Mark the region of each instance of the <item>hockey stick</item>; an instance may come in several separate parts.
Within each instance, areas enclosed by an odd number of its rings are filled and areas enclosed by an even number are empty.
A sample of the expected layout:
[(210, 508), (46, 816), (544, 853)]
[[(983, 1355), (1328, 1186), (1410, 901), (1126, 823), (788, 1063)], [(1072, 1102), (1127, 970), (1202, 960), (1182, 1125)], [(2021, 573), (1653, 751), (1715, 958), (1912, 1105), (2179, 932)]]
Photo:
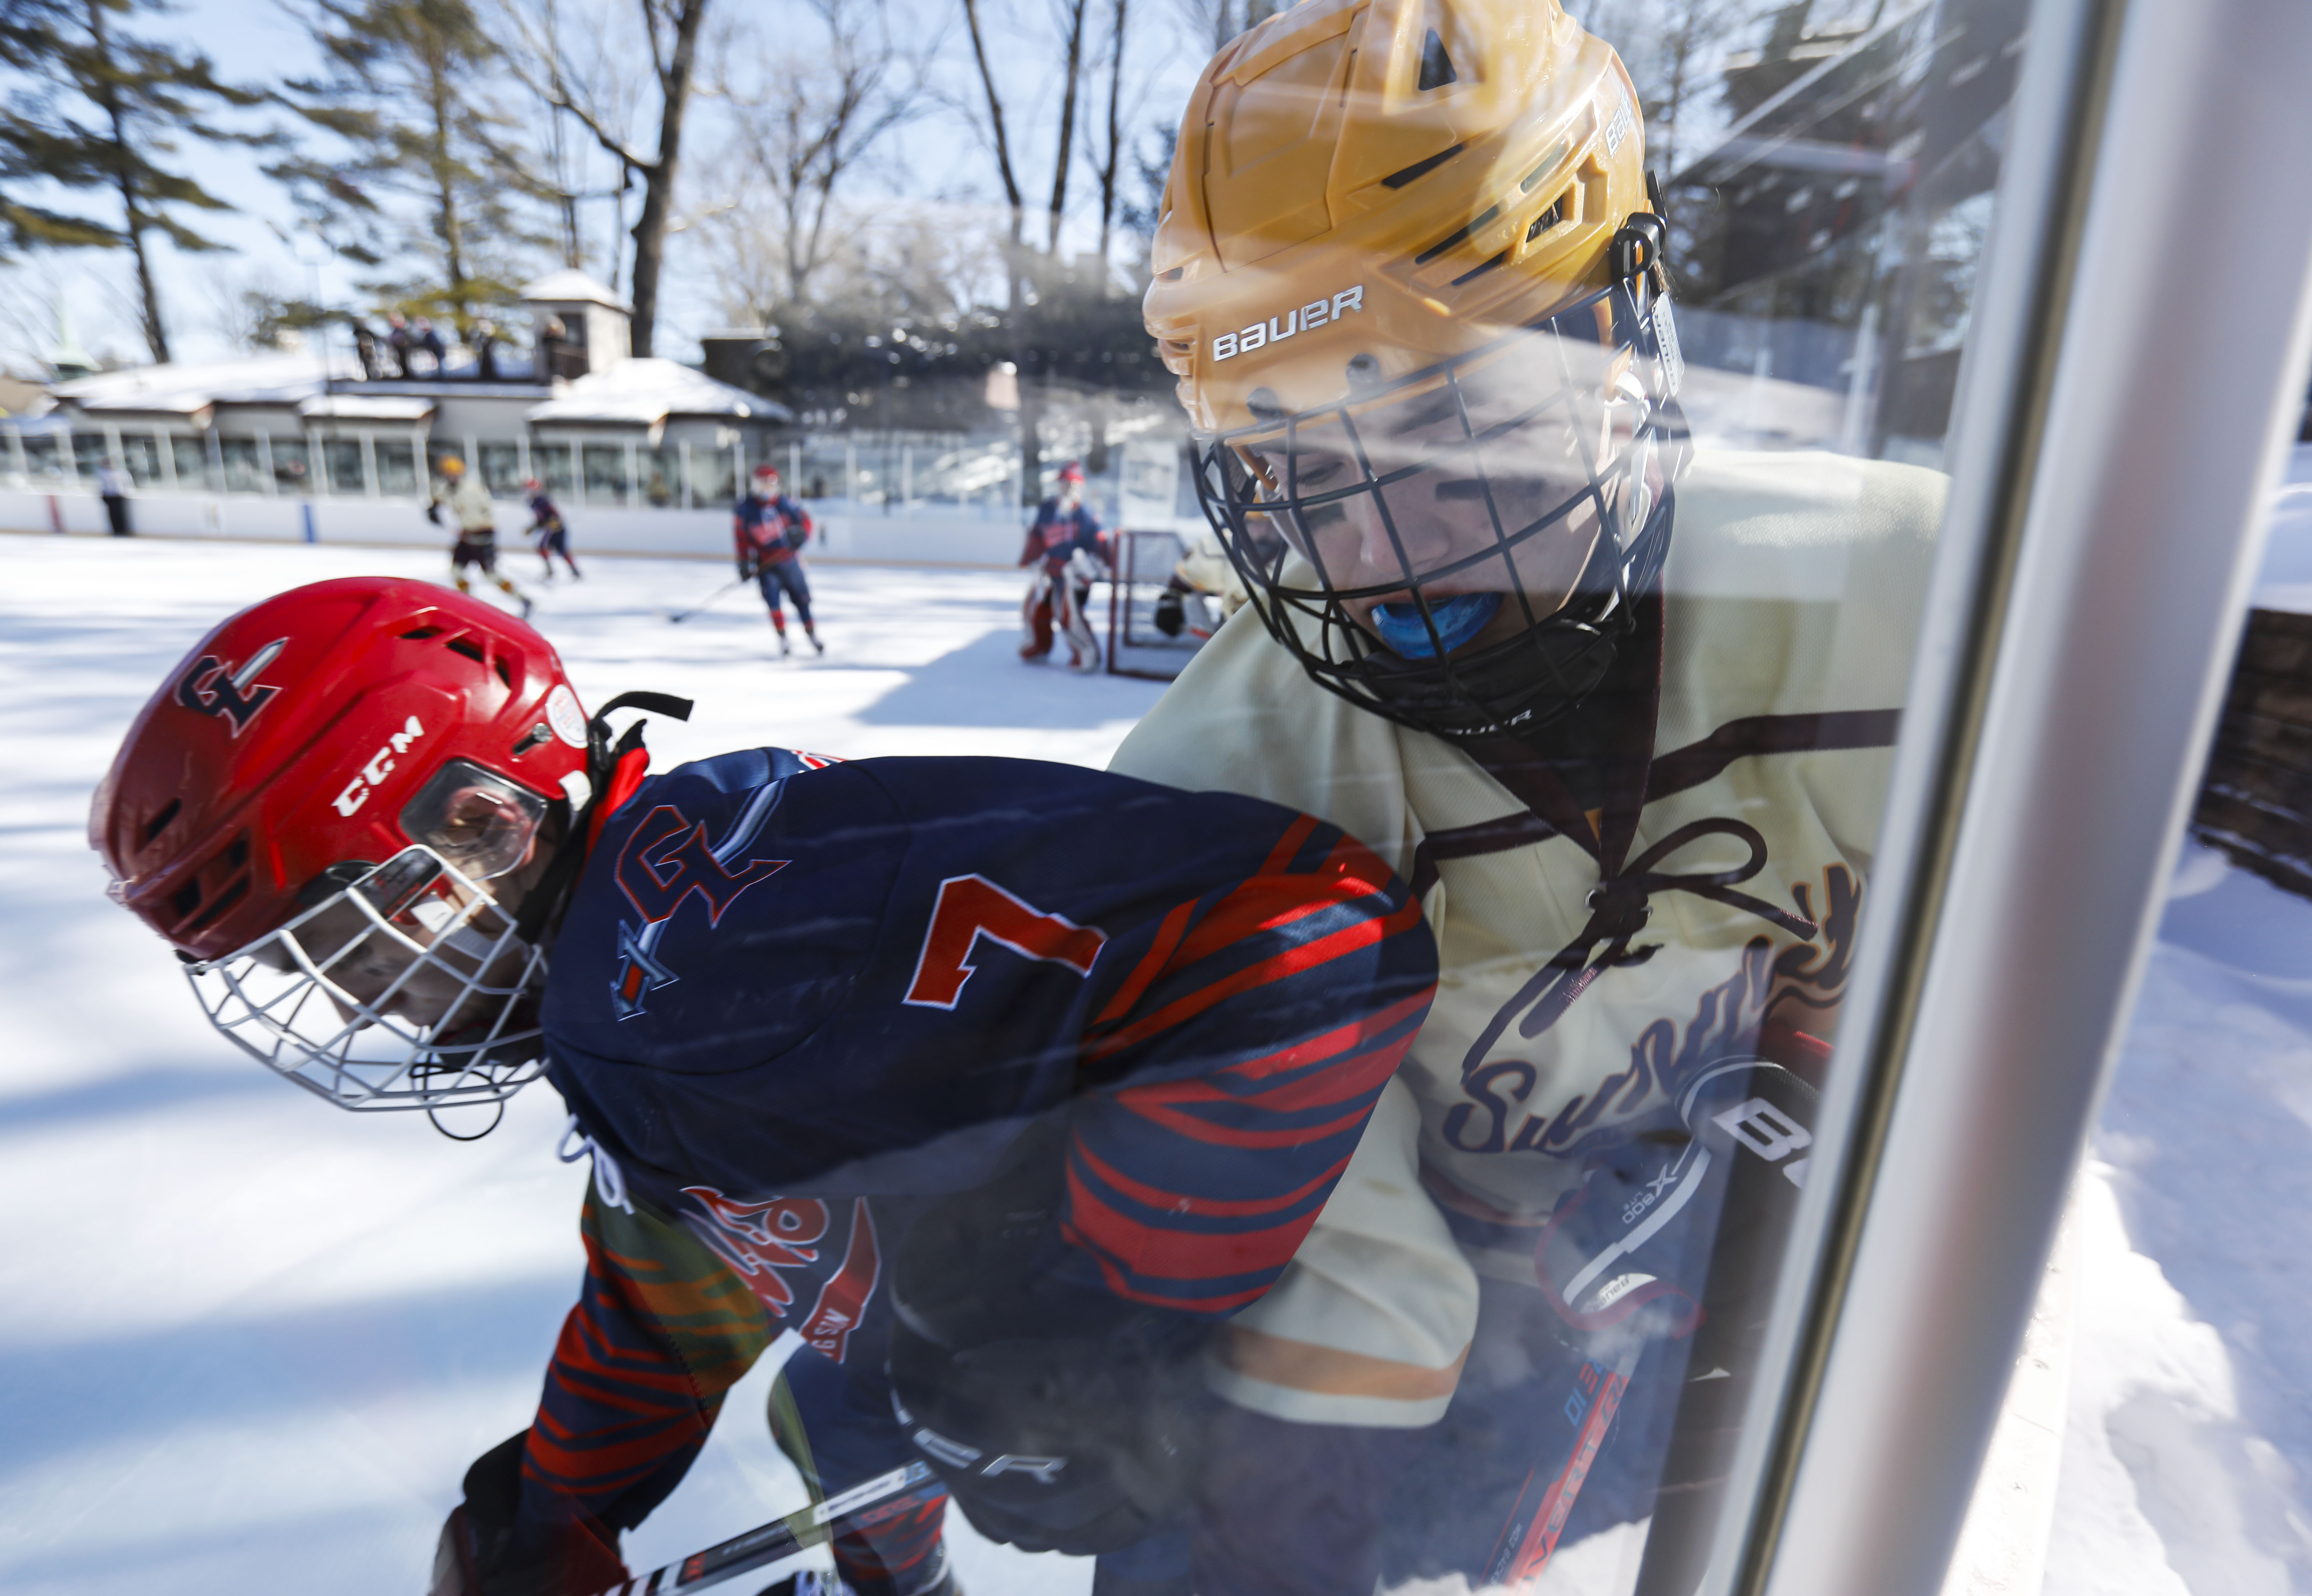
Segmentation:
[(1638, 1358), (1640, 1344), (1633, 1338), (1609, 1370), (1598, 1362), (1585, 1362), (1577, 1372), (1564, 1411), (1575, 1421), (1572, 1444), (1555, 1475), (1546, 1477), (1539, 1466), (1529, 1474), (1486, 1573), (1486, 1585), (1518, 1583), (1538, 1576), (1554, 1554), (1576, 1501), (1616, 1414)]
[(659, 1596), (662, 1593), (701, 1590), (784, 1558), (856, 1526), (868, 1518), (911, 1504), (920, 1486), (933, 1479), (928, 1465), (917, 1461), (654, 1571), (605, 1589), (597, 1596)]
[(678, 612), (670, 612), (667, 618), (670, 624), (680, 624), (704, 611), (727, 592), (750, 580), (749, 576), (740, 576), (718, 588), (703, 601), (691, 609)]

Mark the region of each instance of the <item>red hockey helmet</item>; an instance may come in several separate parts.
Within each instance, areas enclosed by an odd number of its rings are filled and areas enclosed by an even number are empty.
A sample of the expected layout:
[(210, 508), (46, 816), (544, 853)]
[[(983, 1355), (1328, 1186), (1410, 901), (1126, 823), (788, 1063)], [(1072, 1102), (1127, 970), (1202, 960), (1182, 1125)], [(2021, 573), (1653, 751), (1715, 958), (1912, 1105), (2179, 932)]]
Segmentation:
[(589, 723), (554, 649), (535, 629), (478, 601), (422, 582), (352, 577), (293, 589), (232, 617), (192, 650), (139, 715), (92, 804), (90, 837), (114, 876), (113, 895), (178, 949), (218, 1028), (275, 1069), (350, 1108), (425, 1107), (501, 1098), (536, 1074), (534, 987), (544, 969), (484, 884), (522, 866), (554, 802), (584, 794)]
[(1080, 462), (1072, 460), (1062, 467), (1057, 475), (1057, 480), (1062, 484), (1072, 483), (1081, 487), (1086, 481), (1085, 472)]
[(753, 468), (752, 477), (758, 481), (764, 480), (775, 481), (780, 478), (781, 473), (775, 466), (768, 463), (761, 463)]

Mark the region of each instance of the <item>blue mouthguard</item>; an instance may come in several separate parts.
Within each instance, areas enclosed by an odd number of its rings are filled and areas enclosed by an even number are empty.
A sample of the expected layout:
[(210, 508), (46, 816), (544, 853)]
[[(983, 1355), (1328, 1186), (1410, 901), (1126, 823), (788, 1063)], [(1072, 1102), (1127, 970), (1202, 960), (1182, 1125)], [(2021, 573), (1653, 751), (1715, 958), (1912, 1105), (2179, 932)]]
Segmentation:
[[(1445, 653), (1458, 647), (1482, 630), (1496, 614), (1503, 596), (1496, 592), (1451, 596), (1429, 602), (1430, 619)], [(1387, 647), (1405, 658), (1428, 658), (1439, 652), (1432, 644), (1429, 627), (1424, 626), (1419, 605), (1408, 601), (1380, 603), (1371, 611), (1370, 623)]]

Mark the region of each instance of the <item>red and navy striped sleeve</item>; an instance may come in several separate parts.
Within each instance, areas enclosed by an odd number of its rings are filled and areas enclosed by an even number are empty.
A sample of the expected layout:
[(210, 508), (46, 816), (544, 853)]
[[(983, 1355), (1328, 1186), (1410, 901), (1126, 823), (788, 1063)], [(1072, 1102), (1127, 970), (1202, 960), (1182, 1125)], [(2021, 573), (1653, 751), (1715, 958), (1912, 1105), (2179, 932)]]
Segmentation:
[(1064, 1232), (1111, 1293), (1145, 1303), (1209, 1317), (1230, 1313), (1259, 1297), (1280, 1276), (1344, 1169), (1386, 1082), (1405, 1056), (1434, 997), (1436, 960), (1432, 938), (1409, 890), (1368, 848), (1336, 829), (1297, 816), (1250, 877), (1172, 908), (1146, 948), (1118, 970), (1082, 1043), (1082, 1077), (1092, 1089), (1073, 1109)]
[(727, 1391), (745, 1375), (774, 1338), (766, 1311), (733, 1271), (681, 1225), (645, 1212), (627, 1213), (603, 1204), (591, 1191), (581, 1221), (588, 1263), (582, 1296), (565, 1321), (524, 1454), (523, 1515), (551, 1522), (577, 1510), (616, 1530), (634, 1528), (675, 1486), (703, 1446)]

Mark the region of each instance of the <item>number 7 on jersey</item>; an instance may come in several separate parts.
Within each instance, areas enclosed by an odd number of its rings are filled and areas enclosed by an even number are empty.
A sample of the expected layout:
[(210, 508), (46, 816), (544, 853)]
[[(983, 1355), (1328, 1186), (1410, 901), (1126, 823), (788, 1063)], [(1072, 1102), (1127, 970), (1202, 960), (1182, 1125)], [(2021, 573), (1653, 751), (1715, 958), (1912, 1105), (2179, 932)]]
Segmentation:
[(981, 875), (974, 873), (943, 880), (904, 1004), (953, 1010), (967, 981), (976, 969), (972, 957), (982, 936), (1029, 960), (1061, 963), (1087, 977), (1107, 938), (1098, 928), (1078, 926), (1062, 916), (1038, 909)]

